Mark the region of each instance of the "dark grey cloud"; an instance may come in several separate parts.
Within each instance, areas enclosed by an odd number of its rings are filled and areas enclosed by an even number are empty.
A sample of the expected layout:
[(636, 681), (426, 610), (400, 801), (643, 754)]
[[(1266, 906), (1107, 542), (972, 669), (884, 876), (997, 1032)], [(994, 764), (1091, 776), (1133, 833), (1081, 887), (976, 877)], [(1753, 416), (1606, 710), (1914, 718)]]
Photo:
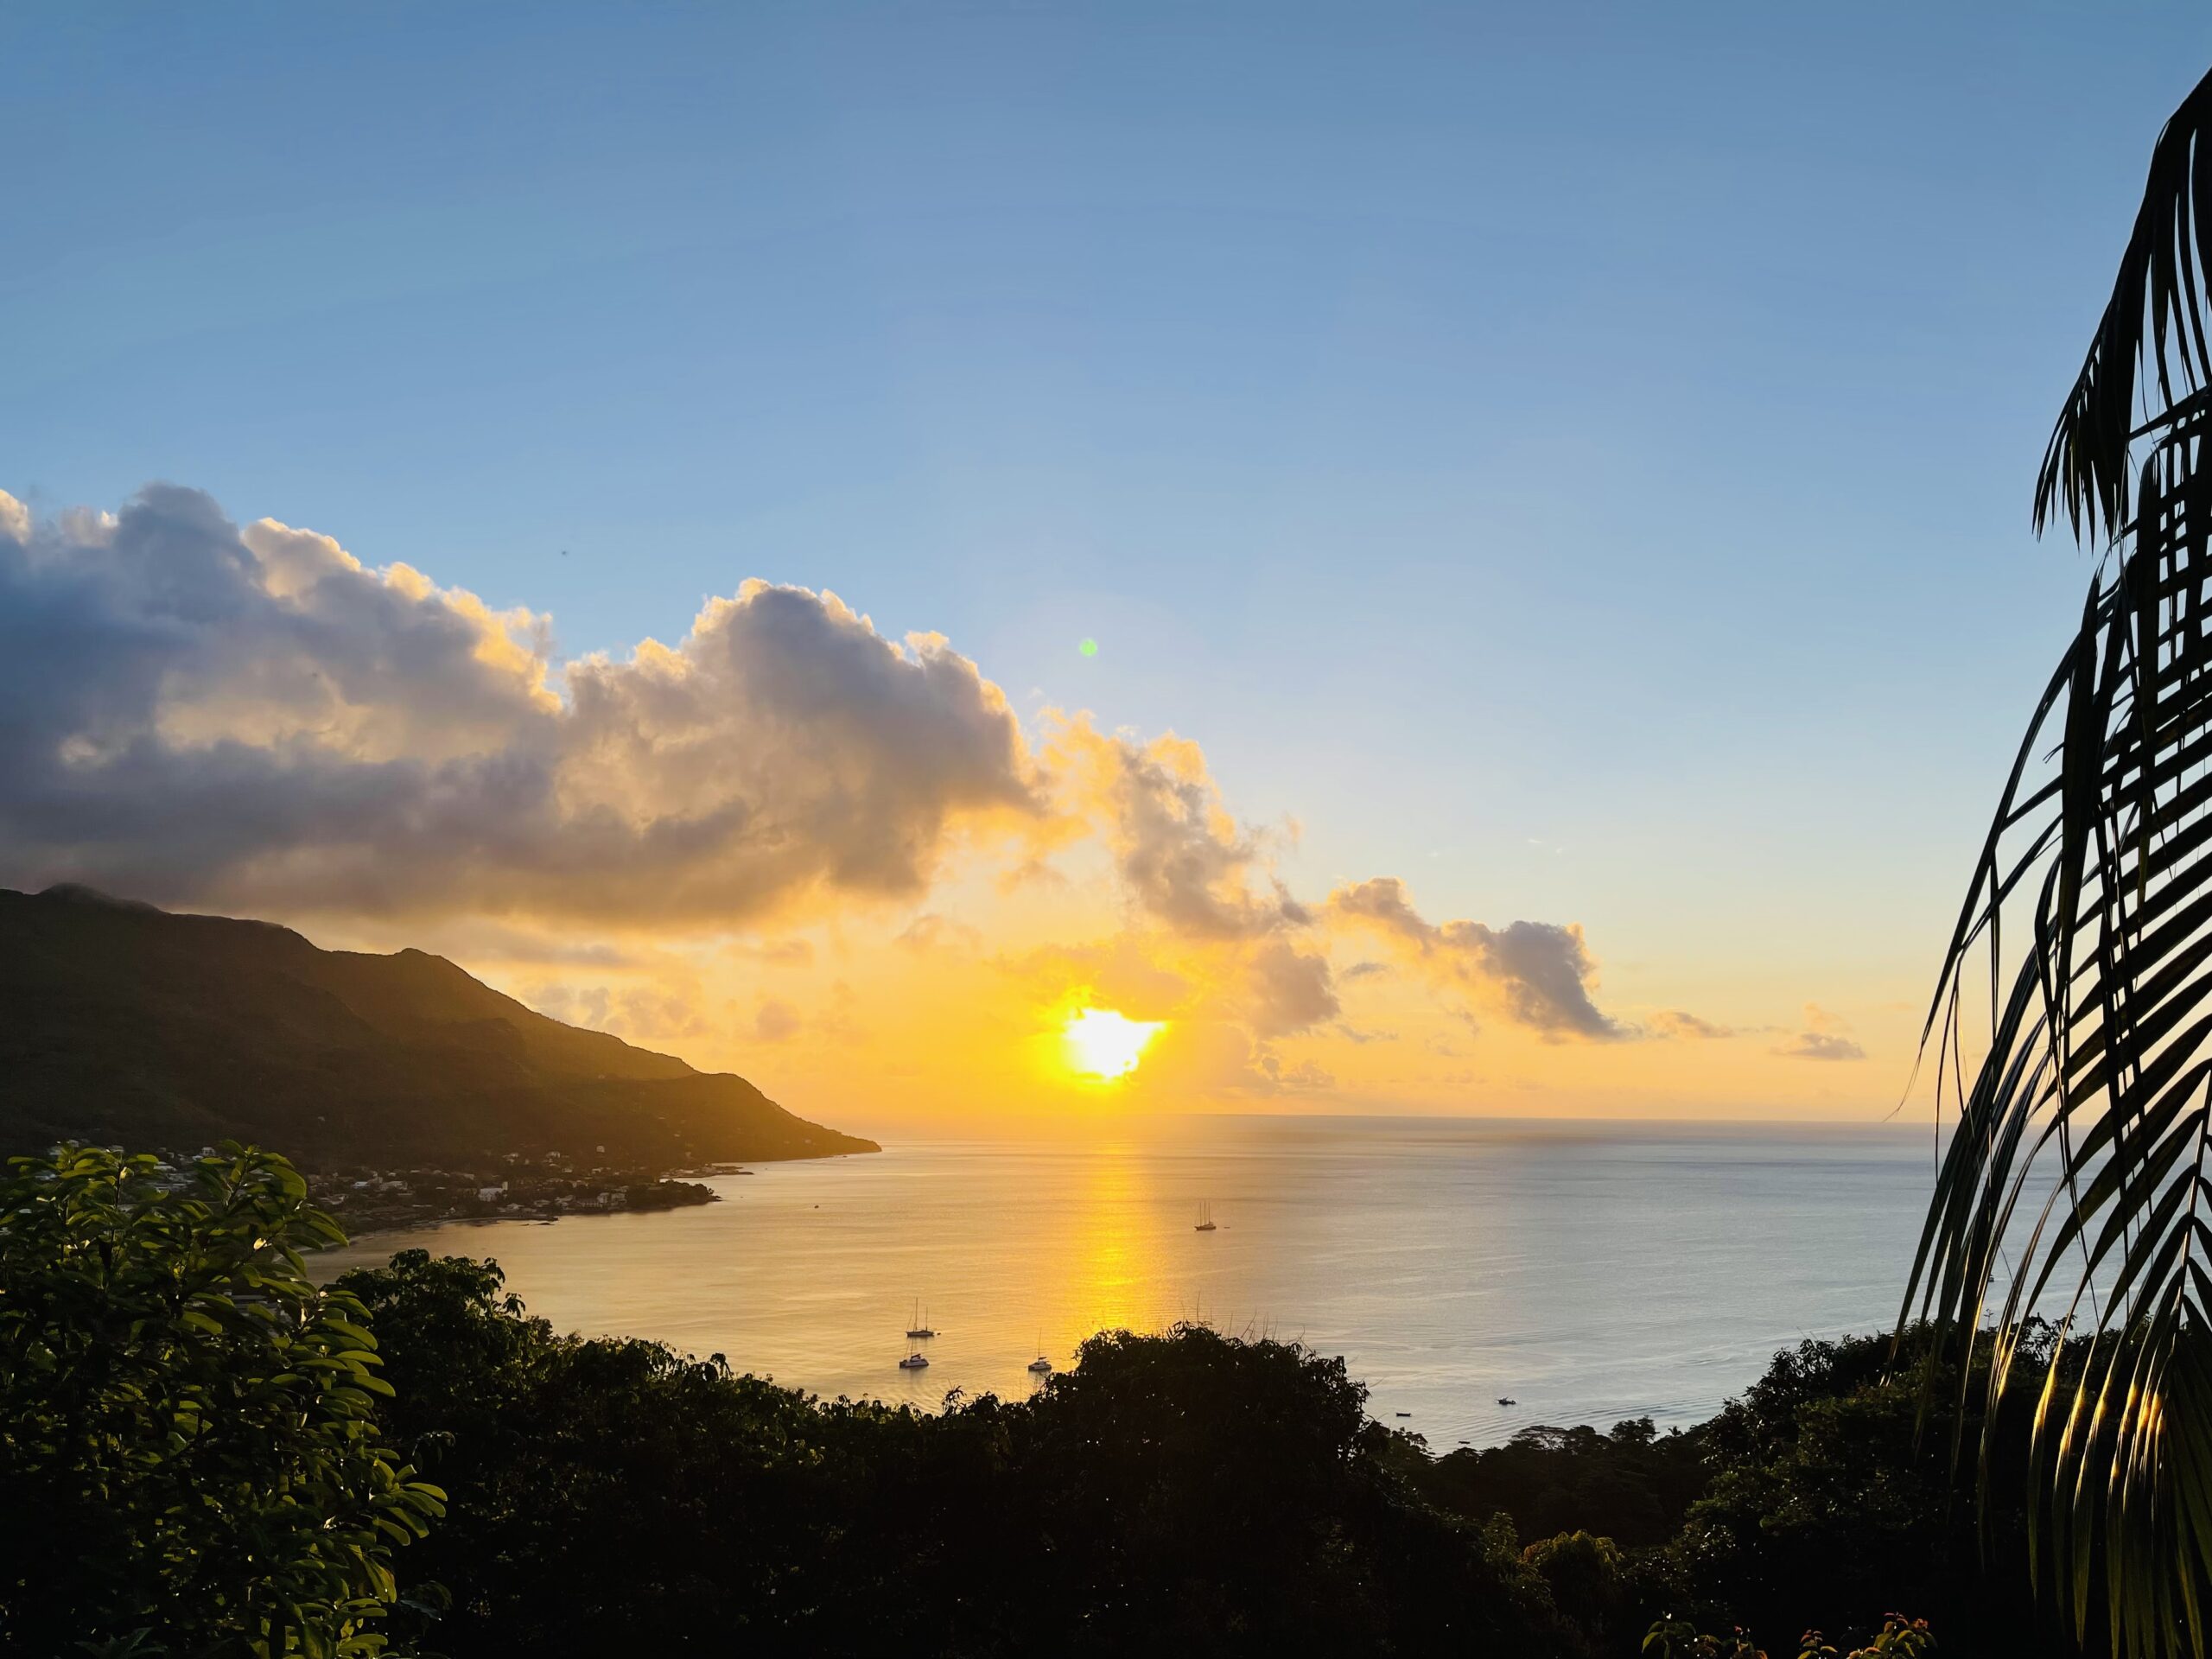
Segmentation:
[(264, 520), (240, 530), (203, 493), (155, 485), (112, 518), (79, 514), (41, 525), (0, 495), (0, 882), (23, 887), (76, 880), (145, 899), (389, 914), (503, 912), (711, 926), (754, 916), (815, 890), (907, 896), (924, 889), (955, 826), (965, 815), (1039, 812), (1038, 793), (1018, 724), (998, 690), (938, 637), (889, 641), (830, 595), (753, 582), (706, 607), (680, 645), (573, 664), (556, 686), (543, 618), (493, 611), (403, 565), (369, 571), (327, 538)]
[(1439, 985), (1463, 988), (1521, 1024), (1551, 1038), (1615, 1041), (1637, 1034), (1595, 1007), (1588, 988), (1596, 969), (1578, 926), (1518, 920), (1500, 930), (1473, 921), (1428, 922), (1415, 911), (1402, 880), (1384, 876), (1339, 888), (1331, 894), (1327, 907), (1332, 918), (1365, 926), (1392, 944)]

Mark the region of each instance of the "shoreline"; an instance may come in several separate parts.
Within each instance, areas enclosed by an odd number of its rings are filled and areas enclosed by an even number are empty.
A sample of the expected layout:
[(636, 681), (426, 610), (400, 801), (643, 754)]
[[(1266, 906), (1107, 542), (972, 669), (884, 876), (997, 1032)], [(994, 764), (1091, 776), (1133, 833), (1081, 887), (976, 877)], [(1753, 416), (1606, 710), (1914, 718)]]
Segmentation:
[[(332, 1195), (337, 1201), (324, 1206), (349, 1243), (380, 1234), (463, 1224), (478, 1224), (508, 1222), (548, 1224), (568, 1217), (652, 1213), (697, 1207), (724, 1201), (724, 1194), (704, 1186), (704, 1181), (754, 1175), (751, 1164), (823, 1162), (882, 1149), (871, 1142), (863, 1148), (690, 1165), (670, 1171), (626, 1173), (589, 1190), (594, 1202), (577, 1203), (530, 1198), (488, 1213), (456, 1206), (401, 1214), (367, 1212), (354, 1225), (346, 1211), (344, 1191)], [(461, 1172), (464, 1186), (479, 1182), (480, 1202), (491, 1202), (485, 1193), (504, 1194), (511, 1179), (527, 1178), (537, 1166), (512, 1165), (492, 1176)], [(561, 1200), (574, 1198), (579, 1179), (564, 1174), (550, 1177), (569, 1183)], [(363, 1190), (363, 1183), (356, 1182), (350, 1191)]]

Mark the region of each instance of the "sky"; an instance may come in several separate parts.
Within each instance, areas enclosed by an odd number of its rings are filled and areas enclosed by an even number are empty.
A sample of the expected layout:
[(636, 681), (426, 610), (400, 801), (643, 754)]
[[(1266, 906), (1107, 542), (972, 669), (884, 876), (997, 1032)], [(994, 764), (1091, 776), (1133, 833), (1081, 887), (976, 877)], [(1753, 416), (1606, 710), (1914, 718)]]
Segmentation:
[[(1116, 5), (18, 8), (0, 16), (9, 232), (0, 298), (0, 885), (76, 880), (165, 904), (279, 918), (335, 946), (436, 949), (543, 1010), (749, 1077), (792, 1108), (855, 1129), (923, 1122), (1086, 1122), (1159, 1109), (1876, 1118), (1904, 1096), (1925, 997), (2001, 776), (2090, 576), (2079, 550), (2029, 533), (2032, 471), (2107, 289), (2158, 124), (2212, 60), (2212, 19), (2152, 6)], [(1088, 1053), (1066, 1033), (1089, 1009), (1152, 1027)]]

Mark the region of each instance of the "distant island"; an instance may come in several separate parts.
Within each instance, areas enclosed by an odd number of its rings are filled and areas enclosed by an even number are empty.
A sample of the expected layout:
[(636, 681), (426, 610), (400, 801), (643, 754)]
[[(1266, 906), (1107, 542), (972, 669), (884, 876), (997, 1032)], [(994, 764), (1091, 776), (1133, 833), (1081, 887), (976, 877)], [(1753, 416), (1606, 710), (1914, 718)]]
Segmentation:
[(565, 1179), (580, 1192), (619, 1190), (620, 1200), (573, 1207), (661, 1207), (700, 1198), (656, 1188), (661, 1175), (716, 1162), (804, 1159), (880, 1150), (877, 1143), (796, 1117), (737, 1075), (700, 1072), (682, 1060), (555, 1020), (481, 983), (450, 961), (412, 949), (388, 955), (323, 950), (294, 931), (266, 922), (175, 913), (69, 886), (30, 894), (0, 888), (0, 1152), (29, 1152), (65, 1139), (188, 1150), (229, 1139), (281, 1148), (302, 1169), (361, 1182), (441, 1175), (492, 1214), (511, 1210), (504, 1186)]

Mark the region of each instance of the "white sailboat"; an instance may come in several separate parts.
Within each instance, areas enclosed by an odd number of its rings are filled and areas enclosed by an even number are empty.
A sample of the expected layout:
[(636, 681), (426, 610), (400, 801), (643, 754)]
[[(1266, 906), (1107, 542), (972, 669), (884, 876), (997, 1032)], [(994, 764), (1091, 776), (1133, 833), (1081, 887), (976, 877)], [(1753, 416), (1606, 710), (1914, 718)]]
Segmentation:
[(1036, 1358), (1030, 1362), (1027, 1369), (1033, 1374), (1042, 1375), (1050, 1374), (1053, 1369), (1052, 1361), (1042, 1351), (1041, 1332), (1039, 1344), (1039, 1351)]
[(898, 1363), (899, 1368), (904, 1370), (918, 1370), (926, 1368), (931, 1363), (927, 1357), (917, 1351)]
[(910, 1315), (910, 1327), (905, 1334), (911, 1340), (928, 1339), (935, 1337), (937, 1332), (927, 1325), (922, 1314), (917, 1300), (912, 1312)]

